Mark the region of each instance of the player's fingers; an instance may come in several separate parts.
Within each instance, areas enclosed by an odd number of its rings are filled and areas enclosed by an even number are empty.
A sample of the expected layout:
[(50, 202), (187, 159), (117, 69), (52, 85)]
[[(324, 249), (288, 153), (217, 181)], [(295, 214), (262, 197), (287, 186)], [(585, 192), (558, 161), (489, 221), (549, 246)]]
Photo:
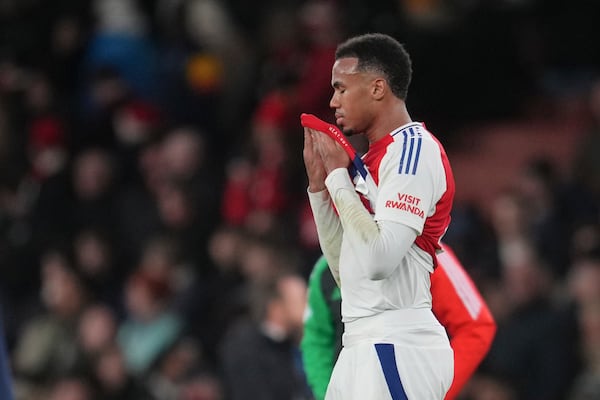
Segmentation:
[(305, 140), (305, 144), (309, 143), (316, 144), (319, 138), (319, 137), (323, 134), (310, 128), (304, 128)]
[(322, 136), (324, 135), (317, 131), (311, 130), (311, 134), (313, 146), (314, 149), (317, 154), (321, 154), (323, 145), (322, 144)]
[(321, 157), (321, 159), (325, 160), (329, 158), (331, 153), (330, 143), (328, 143), (328, 138), (326, 135), (319, 132), (316, 136), (315, 139), (316, 146), (315, 146), (317, 154)]
[(336, 141), (334, 141), (334, 146), (337, 153), (343, 153), (347, 156), (348, 156), (344, 148), (341, 144)]
[(342, 145), (332, 138), (325, 134), (321, 134), (318, 140), (318, 150), (322, 160), (324, 161), (327, 170), (330, 171), (333, 169), (347, 167), (350, 161), (349, 157), (345, 151)]
[(310, 132), (313, 145), (313, 149), (316, 155), (321, 155), (322, 153), (322, 137), (324, 136), (321, 132), (313, 130), (314, 129), (309, 129)]
[(314, 170), (322, 168), (322, 159), (320, 147), (318, 142), (320, 133), (309, 128), (305, 128), (304, 132), (305, 138), (303, 154), (305, 164), (307, 169)]
[(311, 129), (307, 128), (304, 128), (304, 152), (305, 156), (309, 156), (313, 154), (315, 149), (315, 146), (314, 135)]
[(312, 143), (312, 137), (311, 130), (308, 128), (304, 128), (304, 135), (305, 147), (307, 143)]
[(321, 155), (329, 154), (336, 149), (336, 142), (327, 135), (321, 132), (317, 132), (316, 139), (317, 144)]

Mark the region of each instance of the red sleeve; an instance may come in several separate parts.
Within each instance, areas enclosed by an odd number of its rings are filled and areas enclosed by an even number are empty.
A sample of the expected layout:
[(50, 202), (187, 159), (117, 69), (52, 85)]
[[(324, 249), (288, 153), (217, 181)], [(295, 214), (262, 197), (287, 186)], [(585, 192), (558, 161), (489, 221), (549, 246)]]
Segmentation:
[(433, 311), (440, 322), (447, 330), (454, 353), (455, 370), (453, 382), (445, 398), (447, 400), (455, 399), (481, 362), (489, 350), (496, 331), (496, 324), (489, 310), (477, 288), (452, 251), (447, 245), (442, 245), (444, 252), (438, 255), (438, 265), (431, 277), (432, 305)]

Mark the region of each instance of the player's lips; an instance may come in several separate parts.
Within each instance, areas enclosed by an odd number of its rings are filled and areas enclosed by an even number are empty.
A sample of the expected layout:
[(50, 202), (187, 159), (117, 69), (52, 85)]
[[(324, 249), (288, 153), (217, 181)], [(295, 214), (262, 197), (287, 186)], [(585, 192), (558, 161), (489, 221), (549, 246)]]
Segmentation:
[(343, 121), (343, 116), (338, 114), (335, 114), (336, 121), (336, 125), (340, 126)]

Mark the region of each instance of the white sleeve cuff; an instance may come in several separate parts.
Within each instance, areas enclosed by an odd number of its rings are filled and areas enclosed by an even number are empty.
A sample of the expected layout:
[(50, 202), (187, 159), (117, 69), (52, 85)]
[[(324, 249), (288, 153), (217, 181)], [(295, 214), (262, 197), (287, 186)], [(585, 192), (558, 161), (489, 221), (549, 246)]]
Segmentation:
[(323, 190), (318, 192), (311, 192), (307, 190), (310, 205), (314, 207), (319, 207), (324, 205), (325, 204), (329, 205), (330, 201), (329, 191), (326, 189)]
[(325, 184), (331, 194), (335, 193), (337, 189), (345, 188), (354, 191), (354, 185), (346, 168), (337, 168), (329, 173), (325, 180)]

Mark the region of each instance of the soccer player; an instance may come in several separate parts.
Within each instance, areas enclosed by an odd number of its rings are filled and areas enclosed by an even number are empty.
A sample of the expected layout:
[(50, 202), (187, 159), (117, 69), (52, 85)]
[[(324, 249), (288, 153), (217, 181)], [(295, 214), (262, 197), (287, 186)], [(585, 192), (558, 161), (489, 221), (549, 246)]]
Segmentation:
[(329, 400), (383, 400), (387, 399), (442, 400), (453, 380), (453, 353), (445, 331), (431, 311), (430, 275), (437, 264), (436, 254), (440, 249), (440, 239), (448, 227), (454, 194), (454, 180), (445, 151), (437, 139), (420, 123), (412, 121), (405, 103), (412, 70), (410, 58), (402, 45), (390, 36), (379, 34), (368, 34), (351, 38), (338, 46), (332, 70), (333, 95), (329, 104), (335, 111), (336, 123), (345, 135), (362, 134), (368, 139), (369, 148), (363, 159), (379, 189), (374, 208), (361, 200), (348, 169), (350, 158), (339, 144), (324, 133), (305, 127), (303, 155), (308, 179), (308, 195), (317, 228), (320, 245), (341, 291), (341, 314), (344, 325), (343, 346), (334, 368), (325, 398)]
[[(444, 400), (454, 400), (477, 368), (489, 350), (496, 331), (496, 324), (488, 308), (473, 282), (451, 249), (442, 243), (443, 253), (438, 254), (438, 265), (432, 276), (432, 308), (435, 315), (448, 332), (454, 353), (454, 379), (450, 388)], [(330, 272), (325, 258), (321, 257), (315, 264), (309, 281), (308, 304), (301, 347), (304, 366), (308, 381), (316, 400), (323, 400), (335, 361), (341, 349), (341, 336), (343, 328), (340, 319), (340, 309), (341, 293)]]

